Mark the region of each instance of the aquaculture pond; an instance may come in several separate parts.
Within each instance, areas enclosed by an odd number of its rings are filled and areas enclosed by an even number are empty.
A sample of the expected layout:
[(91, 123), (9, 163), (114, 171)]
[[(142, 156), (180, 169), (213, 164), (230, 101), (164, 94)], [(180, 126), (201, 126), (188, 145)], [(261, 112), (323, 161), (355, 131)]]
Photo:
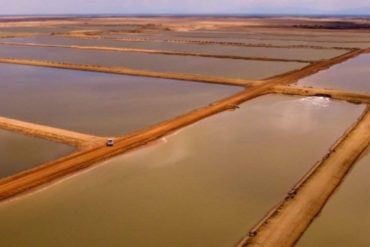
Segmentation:
[(329, 201), (320, 215), (304, 235), (298, 244), (299, 247), (324, 246), (330, 247), (365, 246), (370, 246), (369, 232), (370, 226), (370, 200), (369, 193), (370, 183), (368, 175), (370, 174), (370, 155), (368, 150), (367, 154), (358, 162), (338, 190)]
[(283, 59), (308, 60), (318, 60), (331, 58), (342, 54), (346, 51), (333, 49), (324, 49), (324, 50), (305, 48), (281, 48), (235, 46), (210, 44), (195, 44), (176, 42), (160, 42), (159, 40), (155, 41), (127, 41), (108, 39), (97, 38), (87, 39), (69, 37), (55, 36), (32, 36), (34, 37), (16, 38), (4, 39), (0, 41), (18, 43), (29, 43), (45, 45), (73, 45), (99, 47), (112, 47), (138, 49), (165, 51), (187, 53), (191, 53), (213, 55), (233, 56), (242, 57), (268, 58)]
[(311, 30), (305, 32), (300, 30), (300, 33), (293, 33), (289, 31), (277, 31), (275, 32), (270, 30), (267, 32), (252, 32), (248, 33), (240, 32), (196, 32), (198, 31), (190, 32), (176, 32), (170, 33), (172, 37), (180, 38), (201, 39), (211, 39), (216, 40), (225, 41), (229, 39), (252, 40), (270, 41), (285, 42), (305, 42), (318, 45), (333, 44), (337, 44), (333, 47), (345, 47), (355, 45), (370, 45), (370, 35), (363, 33), (353, 33), (349, 36), (343, 35), (343, 33), (337, 33), (338, 36), (329, 35), (323, 32), (319, 33), (315, 33)]
[[(309, 33), (306, 34), (306, 38), (301, 36), (290, 38), (292, 39), (284, 39), (284, 33), (279, 36), (254, 34), (247, 36), (239, 36), (237, 35), (224, 33), (216, 35), (200, 35), (192, 36), (185, 33), (177, 35), (173, 35), (166, 33), (140, 33), (138, 34), (121, 34), (105, 35), (103, 36), (114, 38), (125, 38), (148, 39), (149, 41), (155, 39), (164, 40), (187, 41), (196, 42), (200, 41), (223, 42), (241, 43), (246, 45), (250, 44), (251, 45), (285, 46), (299, 46), (333, 48), (365, 48), (370, 47), (370, 38), (362, 39), (359, 42), (356, 36), (352, 36), (350, 40), (340, 38), (342, 37), (326, 38), (324, 37), (319, 40), (315, 40), (307, 39), (307, 36), (312, 35)], [(347, 50), (341, 50), (345, 52)]]
[(295, 31), (292, 29), (268, 29), (259, 28), (255, 29), (250, 29), (249, 31), (243, 30), (238, 31), (236, 30), (232, 31), (222, 30), (204, 30), (200, 31), (166, 32), (161, 32), (167, 36), (180, 37), (205, 38), (211, 38), (216, 39), (228, 37), (241, 38), (255, 38), (255, 37), (267, 39), (285, 40), (316, 41), (342, 42), (344, 43), (353, 41), (370, 42), (370, 37), (369, 33), (365, 32), (353, 32), (348, 35), (342, 32), (328, 32), (320, 30), (315, 29), (309, 30), (303, 30)]
[(370, 93), (370, 54), (364, 54), (359, 56), (342, 63), (334, 66), (326, 70), (321, 71), (313, 75), (306, 78), (302, 79), (298, 82), (299, 85), (320, 87), (336, 89), (355, 91), (359, 92)]
[(240, 79), (262, 79), (294, 70), (303, 68), (308, 65), (307, 63), (295, 62), (256, 61), (250, 61), (235, 59), (213, 58), (206, 57), (188, 56), (153, 54), (130, 52), (102, 51), (74, 49), (69, 48), (29, 47), (20, 46), (0, 45), (0, 57), (8, 57), (30, 59), (45, 60), (68, 63), (120, 67), (124, 67), (132, 69), (145, 70), (170, 73), (191, 74), (219, 77), (226, 77)]
[(31, 137), (16, 133), (3, 130), (0, 129), (0, 179), (34, 167), (41, 164), (61, 157), (71, 153), (75, 150), (73, 147), (62, 144), (56, 143), (38, 138)]
[(310, 167), (326, 153), (329, 148), (364, 110), (364, 106), (328, 100), (324, 98), (306, 98), (270, 95), (258, 98), (244, 104), (238, 110), (222, 113), (171, 134), (152, 144), (110, 160), (37, 193), (0, 205), (0, 231), (4, 237), (0, 241), (3, 246), (12, 247), (29, 245), (50, 246), (126, 246), (145, 247), (150, 246), (175, 247), (233, 246), (270, 209), (281, 200), (298, 179), (304, 175)]
[(0, 64), (0, 115), (25, 121), (99, 135), (121, 135), (150, 126), (165, 120), (175, 117), (229, 96), (244, 89), (238, 87), (181, 81), (109, 74), (28, 66)]

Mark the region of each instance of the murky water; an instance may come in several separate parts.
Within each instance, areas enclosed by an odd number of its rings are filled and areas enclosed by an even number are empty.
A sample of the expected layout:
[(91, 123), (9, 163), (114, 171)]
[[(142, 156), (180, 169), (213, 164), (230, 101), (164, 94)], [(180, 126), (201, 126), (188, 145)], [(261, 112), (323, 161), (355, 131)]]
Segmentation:
[(350, 60), (334, 66), (326, 70), (318, 72), (318, 73), (303, 79), (298, 82), (299, 85), (312, 86), (322, 87), (335, 89), (339, 89), (370, 93), (370, 54), (364, 54)]
[(63, 156), (72, 153), (74, 149), (73, 147), (37, 138), (27, 136), (3, 130), (0, 130), (0, 179), (17, 173), (18, 172), (29, 169), (36, 166)]
[(225, 41), (230, 39), (243, 40), (251, 40), (253, 43), (253, 40), (259, 40), (259, 42), (279, 42), (277, 43), (289, 42), (285, 44), (294, 43), (298, 43), (305, 42), (303, 43), (319, 46), (326, 46), (326, 44), (331, 44), (328, 46), (339, 47), (351, 47), (352, 45), (361, 47), (362, 46), (366, 47), (370, 46), (370, 35), (365, 35), (359, 36), (359, 33), (352, 33), (352, 36), (347, 37), (342, 35), (339, 37), (334, 37), (326, 35), (322, 31), (317, 33), (313, 36), (314, 31), (309, 32), (305, 32), (301, 30), (300, 34), (296, 33), (292, 35), (288, 35), (292, 32), (284, 30), (275, 32), (270, 30), (268, 32), (264, 33), (259, 32), (255, 33), (251, 32), (246, 34), (242, 32), (240, 33), (236, 33), (208, 32), (184, 32), (186, 33), (176, 32), (172, 33), (172, 36), (177, 37), (195, 39), (193, 38), (204, 39), (202, 38), (217, 40), (223, 40)]
[(219, 55), (226, 55), (252, 57), (269, 58), (295, 59), (304, 60), (313, 60), (326, 59), (341, 55), (345, 52), (342, 50), (324, 50), (301, 48), (290, 49), (278, 48), (254, 47), (248, 47), (217, 45), (191, 44), (187, 44), (168, 42), (138, 42), (118, 41), (107, 39), (92, 39), (70, 38), (55, 36), (35, 36), (33, 37), (4, 39), (0, 41), (23, 43), (49, 44), (66, 45), (95, 46), (114, 47), (142, 49), (149, 49), (167, 51), (204, 54)]
[(370, 37), (369, 33), (353, 33), (347, 36), (341, 32), (337, 32), (336, 34), (341, 36), (333, 36), (334, 33), (330, 34), (322, 31), (313, 30), (309, 31), (300, 30), (297, 32), (295, 32), (291, 29), (269, 29), (262, 31), (263, 29), (252, 29), (249, 31), (233, 31), (235, 32), (227, 31), (200, 31), (178, 32), (162, 32), (169, 36), (177, 37), (194, 38), (206, 38), (221, 39), (229, 37), (238, 38), (256, 38), (268, 40), (283, 40), (302, 41), (335, 42), (342, 43), (354, 41), (359, 42), (370, 43)]
[(273, 95), (261, 97), (246, 103), (237, 111), (223, 113), (200, 122), (162, 139), (159, 143), (148, 146), (111, 160), (89, 171), (73, 177), (38, 193), (0, 205), (0, 231), (5, 238), (0, 239), (1, 245), (9, 247), (28, 246), (146, 246), (177, 247), (232, 246), (272, 207), (283, 198), (285, 194), (300, 177), (319, 159), (326, 153), (329, 147), (361, 113), (365, 106), (332, 101), (322, 98), (304, 98)]
[(0, 115), (8, 117), (41, 124), (83, 132), (101, 135), (120, 135), (147, 127), (162, 121), (172, 118), (231, 95), (243, 89), (241, 87), (225, 86), (191, 82), (128, 76), (89, 72), (46, 68), (18, 65), (12, 65), (0, 64)]
[(124, 52), (102, 51), (83, 50), (64, 48), (21, 47), (0, 45), (0, 57), (8, 57), (34, 59), (49, 60), (60, 62), (109, 66), (121, 66), (134, 69), (148, 70), (162, 72), (169, 72), (224, 77), (248, 79), (262, 79), (304, 67), (309, 64), (304, 63), (288, 62), (244, 61), (246, 60), (225, 59), (188, 56), (181, 56), (167, 55)]
[[(268, 37), (254, 34), (249, 36), (236, 36), (232, 34), (219, 34), (218, 36), (208, 37), (205, 34), (201, 37), (195, 37), (187, 36), (184, 34), (181, 36), (169, 35), (166, 33), (161, 33), (159, 34), (154, 34), (154, 37), (165, 40), (167, 39), (178, 40), (201, 40), (223, 42), (232, 42), (250, 44), (280, 45), (284, 46), (295, 45), (315, 46), (328, 47), (334, 47), (357, 48), (366, 48), (370, 46), (370, 38), (366, 37), (367, 42), (363, 41), (357, 43), (357, 38), (352, 36), (350, 40), (342, 40), (342, 38), (322, 39), (321, 37), (321, 41), (316, 40), (307, 40), (307, 33), (305, 37), (294, 37), (294, 39), (290, 39), (284, 40), (284, 34), (279, 36), (272, 36)], [(147, 34), (132, 34), (110, 35), (110, 37), (133, 38), (153, 38), (153, 34)]]
[(313, 246), (322, 247), (346, 247), (350, 246), (357, 247), (361, 247), (370, 246), (369, 230), (370, 228), (370, 200), (369, 193), (370, 183), (369, 179), (370, 169), (370, 155), (368, 154), (360, 160), (330, 200), (320, 215), (304, 235), (297, 246), (302, 247), (309, 247)]

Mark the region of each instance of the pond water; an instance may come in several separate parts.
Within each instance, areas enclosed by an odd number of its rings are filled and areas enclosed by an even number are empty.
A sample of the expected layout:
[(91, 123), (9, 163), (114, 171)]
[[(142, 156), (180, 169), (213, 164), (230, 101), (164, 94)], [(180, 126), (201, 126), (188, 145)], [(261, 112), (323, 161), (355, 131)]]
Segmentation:
[(165, 72), (187, 74), (195, 74), (208, 76), (223, 77), (242, 79), (262, 79), (294, 70), (299, 69), (308, 65), (307, 63), (288, 62), (254, 61), (250, 61), (234, 59), (215, 58), (188, 56), (167, 55), (130, 52), (102, 51), (85, 50), (65, 48), (26, 47), (16, 46), (0, 45), (0, 57), (10, 57), (28, 59), (46, 60), (69, 63), (120, 67), (161, 72)]
[(34, 167), (41, 164), (61, 157), (71, 153), (75, 150), (73, 147), (62, 144), (56, 143), (38, 138), (31, 137), (3, 130), (0, 130), (0, 179)]
[(232, 112), (226, 112), (202, 121), (163, 138), (158, 142), (108, 161), (86, 172), (81, 173), (40, 192), (0, 205), (0, 231), (4, 237), (0, 241), (1, 245), (9, 247), (28, 246), (124, 246), (145, 247), (149, 246), (176, 247), (232, 246), (271, 208), (281, 200), (298, 179), (304, 175), (310, 167), (326, 153), (330, 146), (364, 110), (364, 106), (333, 101), (323, 98), (307, 98), (268, 95), (250, 101), (242, 105), (240, 109)]
[(326, 70), (321, 71), (313, 75), (300, 80), (298, 83), (299, 85), (310, 86), (322, 87), (327, 88), (347, 90), (361, 92), (370, 93), (370, 54), (363, 54), (359, 56), (332, 67)]
[(356, 48), (366, 48), (370, 47), (370, 37), (366, 37), (362, 41), (358, 41), (357, 37), (353, 36), (348, 40), (344, 40), (340, 37), (326, 38), (320, 38), (320, 40), (311, 40), (301, 36), (297, 37), (294, 35), (289, 39), (284, 39), (284, 35), (287, 36), (284, 33), (279, 36), (269, 36), (257, 34), (246, 36), (230, 34), (219, 34), (218, 36), (214, 35), (205, 35), (192, 37), (184, 33), (177, 35), (173, 35), (165, 33), (149, 34), (143, 33), (138, 34), (126, 34), (104, 35), (112, 38), (142, 38), (146, 39), (173, 40), (204, 41), (231, 42), (258, 45), (264, 44), (265, 45), (290, 46), (298, 45), (327, 47), (328, 48), (333, 47)]
[(358, 162), (338, 190), (329, 201), (318, 218), (314, 222), (297, 245), (300, 247), (322, 246), (329, 247), (345, 247), (352, 246), (361, 247), (370, 246), (369, 230), (370, 228), (370, 200), (369, 193), (370, 183), (369, 179), (370, 169), (370, 155), (368, 150), (367, 154)]
[(2, 41), (8, 42), (25, 43), (45, 44), (64, 45), (96, 46), (141, 49), (147, 49), (165, 51), (205, 54), (218, 55), (225, 55), (250, 57), (269, 58), (286, 59), (313, 60), (328, 59), (343, 54), (344, 50), (327, 49), (323, 50), (304, 48), (276, 48), (231, 46), (219, 45), (189, 44), (169, 42), (153, 42), (149, 41), (139, 42), (120, 41), (108, 39), (86, 39), (56, 36), (36, 36), (32, 37), (3, 39)]
[(192, 82), (129, 76), (69, 70), (47, 68), (19, 65), (0, 64), (0, 115), (7, 117), (55, 127), (105, 136), (110, 135), (122, 135), (132, 131), (141, 129), (188, 112), (199, 107), (204, 106), (242, 90), (241, 87), (226, 86)]

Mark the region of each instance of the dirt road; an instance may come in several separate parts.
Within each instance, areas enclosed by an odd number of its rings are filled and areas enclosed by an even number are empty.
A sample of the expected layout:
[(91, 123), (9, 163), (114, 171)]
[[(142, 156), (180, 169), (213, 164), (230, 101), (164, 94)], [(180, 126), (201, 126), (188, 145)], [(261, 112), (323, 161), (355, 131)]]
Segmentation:
[[(60, 141), (80, 146), (86, 143), (96, 143), (96, 146), (92, 146), (72, 155), (18, 174), (0, 181), (0, 201), (5, 200), (72, 173), (91, 166), (106, 159), (133, 149), (155, 140), (180, 128), (189, 125), (207, 117), (229, 109), (234, 109), (236, 105), (261, 95), (273, 92), (297, 95), (318, 95), (357, 102), (365, 103), (369, 100), (368, 95), (350, 93), (331, 90), (313, 89), (298, 87), (287, 87), (286, 84), (291, 84), (302, 78), (368, 51), (366, 50), (354, 49), (349, 52), (333, 59), (320, 61), (295, 71), (273, 77), (263, 81), (241, 80), (225, 78), (206, 77), (198, 75), (190, 75), (154, 72), (117, 67), (111, 67), (69, 64), (47, 61), (7, 58), (0, 58), (0, 62), (66, 69), (70, 69), (152, 77), (185, 80), (243, 86), (249, 86), (246, 90), (230, 97), (147, 129), (119, 138), (113, 147), (107, 147), (95, 137), (47, 127), (18, 122), (7, 119), (0, 120), (0, 127)], [(251, 233), (252, 237), (245, 237), (238, 246), (291, 246), (298, 240), (313, 219), (320, 211), (362, 152), (368, 146), (370, 139), (370, 114), (368, 110), (363, 118), (331, 151), (329, 155), (308, 174), (279, 206), (277, 210), (273, 210)]]
[(287, 86), (283, 85), (278, 85), (273, 87), (270, 91), (272, 93), (276, 93), (290, 95), (313, 96), (319, 96), (326, 97), (338, 100), (344, 100), (352, 103), (361, 104), (359, 103), (366, 104), (370, 104), (370, 94), (347, 91), (319, 88), (305, 87), (290, 85)]
[(259, 86), (256, 86), (223, 100), (193, 111), (181, 116), (144, 130), (119, 138), (114, 147), (106, 147), (105, 145), (80, 152), (65, 159), (58, 160), (53, 163), (49, 163), (45, 166), (40, 166), (28, 171), (0, 181), (0, 201), (9, 198), (18, 194), (32, 189), (43, 184), (93, 165), (98, 162), (140, 146), (157, 139), (171, 132), (200, 120), (216, 113), (230, 109), (234, 109), (235, 106), (247, 100), (251, 99), (260, 95), (274, 84), (270, 82)]
[(0, 41), (0, 45), (20, 46), (39, 47), (60, 48), (64, 48), (86, 50), (114, 51), (117, 52), (131, 52), (142, 53), (155, 54), (183, 56), (209, 57), (210, 58), (233, 59), (255, 61), (263, 61), (286, 62), (309, 63), (314, 63), (315, 61), (299, 59), (291, 59), (275, 58), (257, 57), (253, 57), (230, 55), (221, 55), (198, 53), (185, 52), (181, 52), (162, 50), (145, 49), (131, 48), (115, 47), (97, 46), (92, 46), (70, 45), (64, 45), (31, 43), (1, 42)]
[(256, 247), (288, 247), (293, 246), (300, 237), (319, 213), (334, 192), (341, 183), (356, 161), (367, 148), (370, 142), (370, 112), (368, 108), (365, 114), (355, 126), (338, 142), (331, 148), (330, 153), (307, 174), (290, 192), (285, 200), (276, 208), (271, 211), (266, 218), (239, 243), (237, 247), (251, 246)]
[(140, 70), (133, 69), (122, 67), (113, 67), (94, 65), (73, 64), (56, 62), (44, 60), (21, 59), (11, 58), (6, 58), (0, 57), (0, 63), (17, 64), (34, 66), (76, 70), (98, 72), (114, 74), (118, 74), (140, 76), (159, 78), (180, 80), (187, 81), (192, 81), (208, 83), (228, 85), (245, 86), (250, 86), (255, 85), (261, 81), (250, 80), (240, 79), (234, 79), (219, 77), (214, 77), (201, 75), (191, 74), (169, 73)]

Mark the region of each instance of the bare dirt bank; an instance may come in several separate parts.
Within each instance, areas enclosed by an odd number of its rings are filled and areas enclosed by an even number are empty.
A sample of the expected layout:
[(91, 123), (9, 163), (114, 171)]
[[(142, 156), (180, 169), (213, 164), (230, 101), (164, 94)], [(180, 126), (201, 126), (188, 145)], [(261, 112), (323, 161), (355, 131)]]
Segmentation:
[(93, 65), (72, 64), (66, 63), (62, 63), (50, 61), (42, 60), (23, 59), (9, 58), (0, 58), (0, 63), (16, 64), (25, 65), (44, 67), (64, 69), (69, 69), (76, 70), (97, 72), (128, 75), (141, 76), (157, 78), (170, 79), (211, 83), (227, 85), (244, 86), (249, 86), (256, 85), (262, 81), (239, 79), (234, 79), (219, 77), (215, 77), (192, 74), (167, 73), (141, 70), (131, 69), (123, 67), (112, 67)]
[(53, 163), (50, 163), (44, 166), (37, 167), (27, 172), (0, 181), (0, 201), (7, 199), (23, 192), (28, 191), (36, 187), (62, 177), (66, 175), (91, 166), (96, 163), (125, 152), (155, 140), (181, 127), (189, 125), (202, 119), (215, 114), (219, 112), (235, 108), (235, 106), (245, 101), (256, 97), (262, 94), (275, 83), (270, 82), (259, 86), (255, 86), (233, 96), (193, 111), (181, 116), (144, 130), (119, 138), (113, 147), (107, 147), (103, 144), (100, 146), (76, 154), (65, 159), (58, 160)]
[(19, 46), (27, 46), (59, 48), (65, 48), (85, 50), (96, 50), (105, 51), (128, 52), (132, 52), (152, 54), (173, 55), (187, 56), (206, 57), (212, 58), (233, 59), (253, 61), (265, 61), (286, 62), (309, 63), (315, 62), (310, 60), (292, 59), (275, 58), (261, 57), (248, 57), (244, 56), (224, 55), (216, 55), (201, 53), (178, 52), (162, 50), (143, 49), (129, 48), (110, 47), (102, 46), (91, 46), (69, 45), (55, 45), (47, 44), (27, 43), (5, 42), (0, 42), (0, 44), (6, 45)]
[[(123, 41), (133, 41), (140, 42), (144, 41), (157, 42), (164, 42), (189, 44), (212, 45), (236, 46), (243, 47), (252, 47), (275, 48), (306, 48), (324, 50), (328, 50), (332, 49), (339, 50), (351, 50), (351, 48), (342, 47), (338, 46), (332, 47), (327, 47), (316, 45), (277, 45), (263, 44), (261, 40), (262, 44), (258, 44), (241, 42), (228, 42), (222, 41), (200, 40), (192, 40), (170, 39), (158, 39), (138, 38), (111, 38), (112, 40)], [(68, 34), (60, 36), (69, 36), (81, 38), (98, 38), (101, 36), (88, 36)]]
[(349, 91), (335, 90), (322, 88), (310, 87), (305, 87), (289, 85), (287, 86), (282, 85), (278, 85), (273, 87), (270, 91), (272, 93), (276, 93), (290, 95), (313, 96), (318, 96), (330, 98), (338, 100), (344, 100), (353, 103), (359, 104), (361, 103), (366, 104), (370, 104), (370, 94), (353, 92)]
[(266, 79), (263, 81), (273, 81), (277, 83), (278, 84), (290, 84), (296, 82), (300, 79), (301, 79), (310, 75), (329, 68), (333, 66), (334, 65), (338, 64), (355, 57), (363, 53), (367, 52), (367, 49), (352, 49), (351, 51), (336, 57), (328, 60), (324, 60), (314, 63), (303, 68), (292, 72), (289, 72)]
[(109, 148), (104, 145), (92, 148), (68, 157), (34, 169), (16, 176), (0, 181), (0, 201), (11, 197), (32, 189), (43, 184), (90, 166), (98, 162), (140, 146), (157, 139), (179, 128), (189, 125), (214, 114), (230, 109), (235, 109), (236, 105), (248, 100), (270, 92), (272, 87), (282, 84), (288, 84), (294, 82), (298, 79), (346, 60), (362, 53), (364, 50), (354, 50), (343, 55), (330, 60), (325, 60), (305, 67), (305, 68), (298, 70), (263, 81), (257, 81), (235, 80), (220, 78), (206, 78), (195, 75), (170, 75), (161, 73), (144, 71), (137, 71), (124, 68), (106, 67), (57, 63), (46, 61), (17, 59), (9, 58), (0, 58), (1, 63), (23, 64), (46, 67), (61, 68), (123, 74), (138, 75), (165, 78), (171, 76), (171, 79), (191, 80), (212, 83), (217, 83), (243, 86), (250, 85), (248, 89), (231, 97), (225, 99), (176, 118), (144, 130), (120, 138), (113, 148)]
[[(82, 151), (55, 161), (51, 162), (0, 181), (0, 201), (5, 200), (43, 185), (93, 165), (101, 161), (141, 146), (157, 139), (177, 129), (228, 109), (234, 109), (237, 104), (267, 93), (280, 93), (293, 95), (314, 96), (321, 96), (358, 103), (368, 103), (369, 95), (323, 89), (288, 86), (278, 84), (290, 84), (304, 77), (356, 56), (364, 52), (370, 52), (370, 48), (364, 50), (335, 47), (328, 48), (317, 45), (273, 46), (258, 44), (257, 45), (231, 42), (168, 40), (164, 40), (168, 42), (187, 42), (205, 45), (212, 44), (258, 47), (331, 49), (347, 50), (350, 52), (336, 58), (315, 63), (299, 70), (276, 76), (264, 81), (252, 81), (179, 74), (161, 73), (123, 68), (68, 64), (45, 61), (27, 60), (7, 58), (0, 58), (0, 62), (66, 69), (70, 69), (152, 77), (244, 86), (251, 86), (249, 90), (171, 120), (141, 131), (119, 138), (114, 148), (107, 148), (99, 138), (96, 143), (92, 136), (83, 136), (79, 133), (67, 133), (44, 126), (31, 125), (27, 123), (17, 123), (8, 119), (0, 124), (0, 128), (7, 129), (83, 147)], [(290, 192), (287, 197), (276, 209), (271, 211), (250, 233), (251, 237), (244, 238), (238, 246), (289, 246), (293, 245), (317, 215), (345, 176), (361, 153), (369, 145), (370, 121), (369, 110), (362, 120), (333, 147), (328, 155), (311, 170)], [(185, 18), (186, 26), (180, 21), (172, 25), (173, 18), (167, 18), (169, 28), (176, 30), (182, 30), (209, 27), (207, 28), (225, 27), (225, 20), (218, 20), (199, 22), (196, 18), (191, 22)], [(132, 23), (153, 22), (162, 23), (166, 18), (159, 19), (129, 19), (121, 18), (123, 23)], [(83, 24), (90, 19), (72, 20), (56, 20), (54, 24)], [(100, 23), (118, 23), (116, 18), (107, 18)], [(102, 35), (94, 36), (75, 33), (83, 38), (102, 37)], [(44, 25), (44, 21), (33, 21), (32, 26)], [(241, 27), (245, 25), (247, 21), (241, 20), (236, 26)], [(251, 25), (261, 25), (252, 21)], [(155, 28), (165, 28), (160, 25)], [(311, 30), (305, 34), (311, 35)], [(28, 25), (30, 21), (23, 21)], [(297, 19), (291, 22), (296, 23)], [(235, 26), (231, 24), (226, 26)]]
[(242, 239), (237, 246), (240, 247), (246, 246), (283, 247), (293, 246), (314, 219), (320, 212), (330, 197), (341, 183), (356, 161), (367, 148), (370, 142), (370, 111), (368, 107), (365, 113), (359, 120), (330, 150), (326, 157), (312, 168), (310, 172), (290, 191), (284, 201), (269, 213), (255, 228), (250, 231), (249, 235)]
[(58, 142), (75, 146), (80, 148), (85, 149), (92, 146), (100, 145), (105, 142), (105, 138), (84, 134), (67, 130), (55, 128), (47, 126), (16, 120), (3, 117), (0, 117), (0, 128), (8, 130), (22, 133), (28, 135), (42, 138)]

